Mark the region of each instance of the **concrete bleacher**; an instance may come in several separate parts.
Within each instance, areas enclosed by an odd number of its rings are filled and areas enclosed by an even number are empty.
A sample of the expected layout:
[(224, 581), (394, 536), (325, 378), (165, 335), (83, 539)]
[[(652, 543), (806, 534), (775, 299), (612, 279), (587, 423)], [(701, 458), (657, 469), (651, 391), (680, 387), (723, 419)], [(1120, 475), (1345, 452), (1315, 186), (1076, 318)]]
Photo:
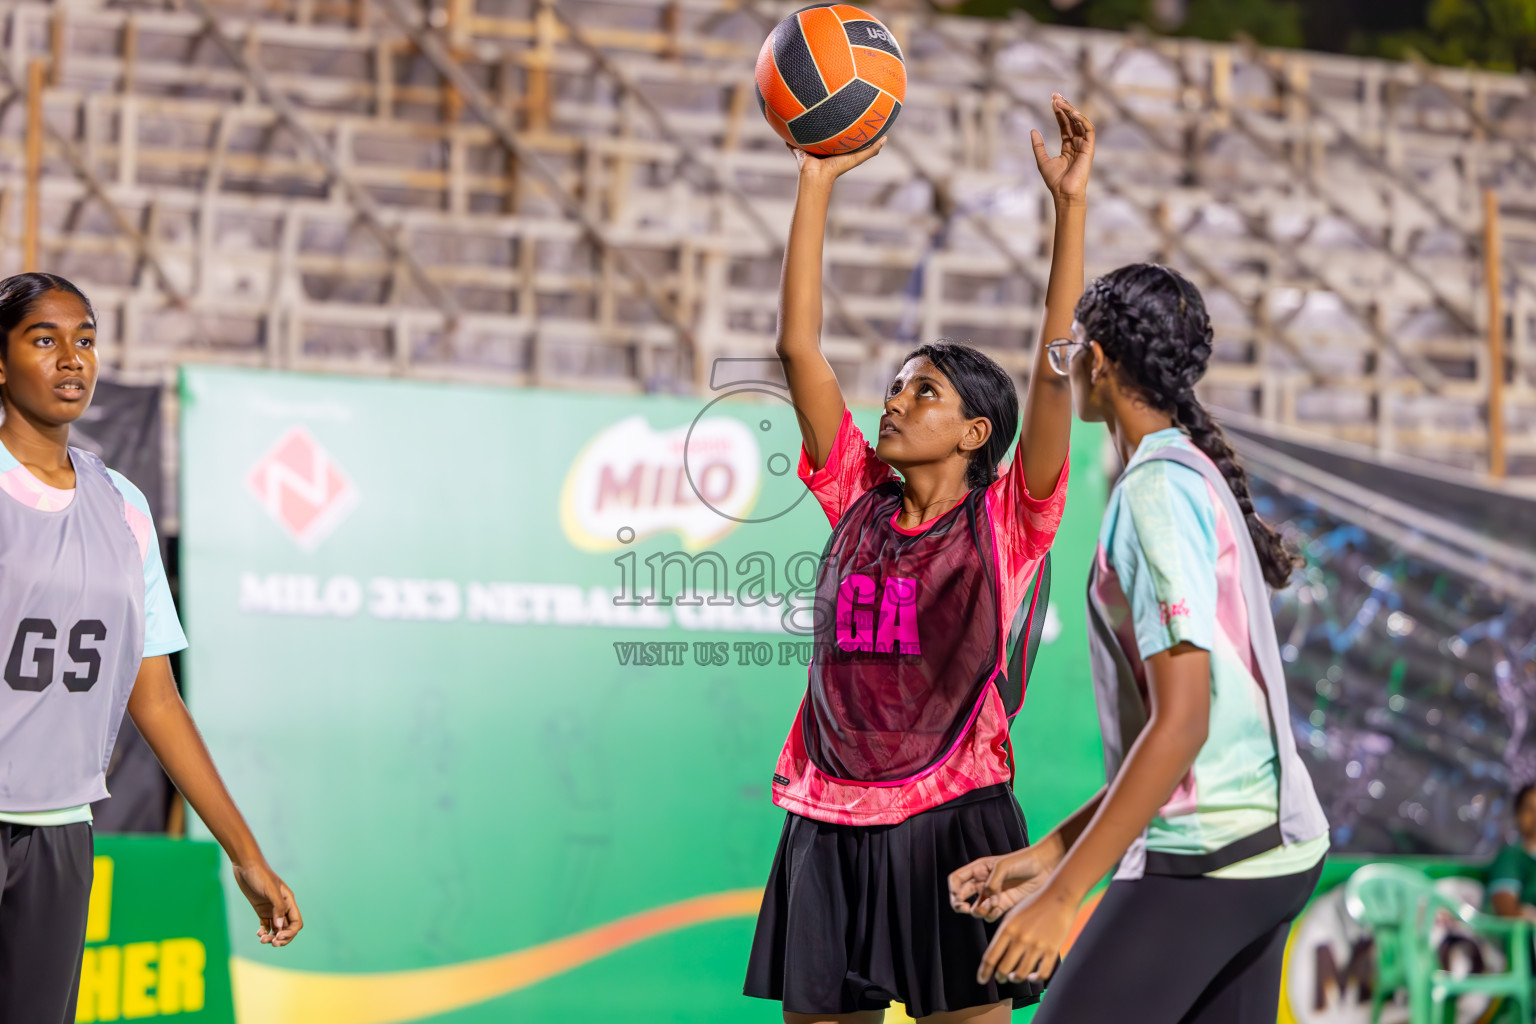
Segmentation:
[[(121, 380), (160, 380), (189, 359), (326, 371), (623, 390), (703, 388), (714, 356), (771, 354), (782, 243), (793, 199), (794, 164), (755, 108), (750, 77), (758, 45), (790, 5), (731, 0), (455, 0), (430, 8), (405, 0), (194, 0), (167, 3), (19, 2), (0, 11), (0, 273), (20, 270), (27, 197), (28, 69), (43, 60), (40, 265), (80, 280), (106, 316), (107, 359)], [(877, 5), (909, 55), (909, 98), (885, 154), (839, 186), (829, 240), (826, 348), (853, 398), (871, 399), (911, 344), (943, 335), (979, 343), (1022, 378), (1029, 365), (1049, 256), (1049, 211), (1029, 153), (1028, 128), (1049, 126), (1049, 93), (1060, 90), (1089, 111), (1101, 130), (1088, 249), (1091, 273), (1141, 258), (1168, 261), (1200, 283), (1217, 318), (1220, 344), (1206, 397), (1265, 419), (1476, 471), (1487, 468), (1489, 364), (1483, 235), (1484, 191), (1493, 188), (1502, 217), (1504, 306), (1510, 317), (1504, 397), (1510, 472), (1536, 476), (1536, 406), (1530, 353), (1536, 286), (1536, 94), (1524, 78), (1301, 53), (974, 20)]]

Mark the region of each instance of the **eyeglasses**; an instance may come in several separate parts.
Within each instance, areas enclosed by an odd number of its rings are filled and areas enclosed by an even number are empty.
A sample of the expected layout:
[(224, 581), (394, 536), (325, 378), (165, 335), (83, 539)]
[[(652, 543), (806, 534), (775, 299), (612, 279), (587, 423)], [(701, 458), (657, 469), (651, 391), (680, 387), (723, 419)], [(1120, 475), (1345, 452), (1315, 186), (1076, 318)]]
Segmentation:
[(1086, 346), (1089, 342), (1062, 338), (1053, 340), (1047, 343), (1047, 350), (1048, 360), (1052, 369), (1058, 374), (1064, 376), (1068, 375), (1070, 371), (1070, 365), (1077, 349)]

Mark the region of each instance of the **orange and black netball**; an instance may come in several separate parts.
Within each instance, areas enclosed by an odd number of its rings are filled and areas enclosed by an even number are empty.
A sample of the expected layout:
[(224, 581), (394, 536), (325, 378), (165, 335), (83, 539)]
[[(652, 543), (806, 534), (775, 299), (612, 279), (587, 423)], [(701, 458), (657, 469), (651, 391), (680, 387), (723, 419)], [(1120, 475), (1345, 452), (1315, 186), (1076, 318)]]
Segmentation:
[(809, 6), (782, 20), (765, 42), (758, 57), (755, 76), (758, 102), (772, 128), (789, 143), (819, 156), (856, 152), (876, 143), (893, 125), (905, 100), (906, 74), (903, 54), (893, 34), (875, 17), (846, 3)]

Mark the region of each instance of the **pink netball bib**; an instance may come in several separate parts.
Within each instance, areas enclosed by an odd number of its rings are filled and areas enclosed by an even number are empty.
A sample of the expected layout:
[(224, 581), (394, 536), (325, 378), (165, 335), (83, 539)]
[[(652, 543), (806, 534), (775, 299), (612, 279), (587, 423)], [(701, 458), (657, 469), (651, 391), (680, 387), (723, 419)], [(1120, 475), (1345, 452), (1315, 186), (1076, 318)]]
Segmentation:
[(839, 517), (820, 565), (816, 588), (815, 647), (805, 699), (786, 743), (775, 778), (775, 803), (811, 818), (855, 824), (890, 824), (980, 787), (1012, 779), (1006, 726), (1023, 693), (1015, 693), (1006, 707), (997, 684), (1006, 667), (1000, 639), (996, 551), (984, 487), (973, 489), (961, 504), (921, 531), (902, 530), (893, 521), (901, 506), (901, 483), (892, 480), (866, 491)]

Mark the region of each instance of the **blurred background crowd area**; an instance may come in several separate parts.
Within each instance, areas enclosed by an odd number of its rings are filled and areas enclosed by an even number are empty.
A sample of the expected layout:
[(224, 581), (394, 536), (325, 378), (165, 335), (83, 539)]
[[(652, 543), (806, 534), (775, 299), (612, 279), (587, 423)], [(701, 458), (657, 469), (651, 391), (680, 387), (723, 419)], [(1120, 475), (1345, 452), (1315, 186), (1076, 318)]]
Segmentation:
[(1163, 33), (1225, 41), (1242, 34), (1265, 45), (1400, 59), (1413, 52), (1435, 62), (1509, 71), (1536, 68), (1536, 3), (1531, 0), (961, 0), (945, 7), (964, 14), (993, 17), (1020, 7), (1041, 22), (1120, 30), (1142, 25)]

